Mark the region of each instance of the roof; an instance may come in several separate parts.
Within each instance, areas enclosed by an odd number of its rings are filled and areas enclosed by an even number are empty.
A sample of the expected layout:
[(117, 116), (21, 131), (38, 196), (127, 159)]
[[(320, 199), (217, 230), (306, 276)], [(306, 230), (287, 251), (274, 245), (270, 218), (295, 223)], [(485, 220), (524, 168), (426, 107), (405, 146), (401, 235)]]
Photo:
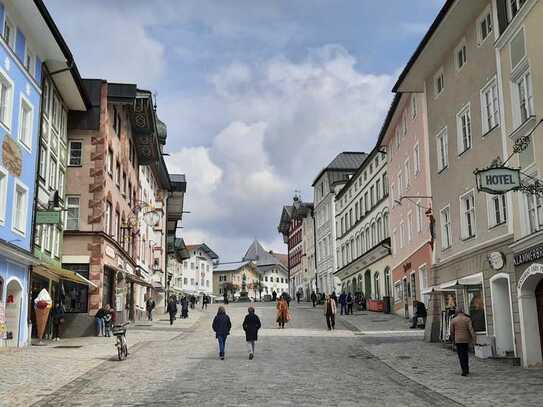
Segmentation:
[(272, 254), (264, 249), (258, 240), (254, 240), (243, 258), (243, 261), (248, 261), (253, 260), (258, 266), (267, 265), (271, 265), (280, 264), (280, 261)]
[(286, 254), (272, 253), (272, 255), (274, 255), (285, 268), (288, 268), (288, 255)]
[(330, 163), (330, 164), (321, 170), (316, 178), (312, 184), (313, 187), (324, 173), (328, 171), (355, 171), (359, 167), (366, 157), (367, 154), (364, 152), (342, 152), (335, 157)]
[(239, 262), (225, 263), (217, 265), (213, 270), (215, 272), (219, 272), (236, 271), (240, 269), (245, 266), (252, 264), (252, 262), (250, 261), (243, 261)]
[(219, 259), (218, 255), (212, 250), (204, 243), (202, 243), (198, 244), (186, 245), (186, 249), (189, 251), (200, 250), (204, 251), (205, 254), (212, 259)]

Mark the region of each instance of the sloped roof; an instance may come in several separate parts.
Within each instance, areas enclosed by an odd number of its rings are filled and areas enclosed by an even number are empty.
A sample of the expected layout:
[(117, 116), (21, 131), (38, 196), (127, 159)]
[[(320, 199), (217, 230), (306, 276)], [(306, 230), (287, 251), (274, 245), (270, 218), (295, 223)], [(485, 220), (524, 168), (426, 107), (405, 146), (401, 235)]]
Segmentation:
[(235, 271), (240, 269), (243, 267), (252, 263), (251, 261), (244, 261), (240, 262), (237, 262), (220, 264), (215, 267), (214, 266), (213, 272), (218, 272)]
[(312, 186), (314, 186), (318, 180), (326, 171), (351, 171), (353, 172), (357, 170), (364, 160), (366, 158), (367, 154), (363, 152), (342, 152), (335, 157), (328, 165), (320, 171), (318, 175), (313, 182)]
[(261, 244), (256, 239), (251, 245), (243, 258), (244, 261), (254, 261), (259, 267), (265, 265), (282, 265), (281, 261), (277, 257), (271, 253), (265, 250)]
[(213, 259), (217, 259), (220, 257), (204, 243), (200, 243), (202, 244), (185, 245), (188, 251), (199, 250), (199, 249), (203, 251), (209, 258)]
[(273, 253), (271, 254), (276, 257), (282, 265), (286, 268), (288, 268), (288, 256), (287, 254)]

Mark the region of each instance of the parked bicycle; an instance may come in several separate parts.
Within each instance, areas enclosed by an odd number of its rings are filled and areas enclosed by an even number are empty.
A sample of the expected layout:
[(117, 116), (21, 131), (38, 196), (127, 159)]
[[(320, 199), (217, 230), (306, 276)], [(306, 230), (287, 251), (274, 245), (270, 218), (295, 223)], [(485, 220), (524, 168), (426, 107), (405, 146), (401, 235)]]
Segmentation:
[(115, 345), (117, 349), (118, 353), (118, 357), (119, 361), (125, 359), (128, 355), (128, 349), (126, 337), (126, 333), (127, 327), (130, 323), (125, 323), (120, 325), (114, 325), (112, 332), (116, 339), (116, 343)]

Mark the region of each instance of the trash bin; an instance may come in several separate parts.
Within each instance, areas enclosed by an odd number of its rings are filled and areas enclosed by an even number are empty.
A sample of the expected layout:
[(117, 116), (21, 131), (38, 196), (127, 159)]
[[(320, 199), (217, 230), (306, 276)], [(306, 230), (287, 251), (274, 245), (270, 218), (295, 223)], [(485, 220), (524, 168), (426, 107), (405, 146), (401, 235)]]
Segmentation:
[(383, 310), (385, 314), (390, 314), (391, 312), (391, 297), (389, 296), (384, 296), (383, 298), (384, 306), (384, 310)]

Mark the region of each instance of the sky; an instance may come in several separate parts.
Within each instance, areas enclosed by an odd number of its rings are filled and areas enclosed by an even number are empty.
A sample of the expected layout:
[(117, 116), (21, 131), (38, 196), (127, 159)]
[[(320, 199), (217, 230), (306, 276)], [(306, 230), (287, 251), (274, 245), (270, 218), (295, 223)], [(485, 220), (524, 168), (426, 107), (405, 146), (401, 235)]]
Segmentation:
[(185, 173), (187, 178), (186, 208), (181, 235), (187, 244), (206, 242), (224, 261), (238, 261), (255, 238), (268, 249), (287, 253), (277, 228), (283, 205), (290, 204), (296, 190), (301, 191), (303, 200), (313, 201), (312, 182), (321, 169), (342, 151), (371, 151), (392, 97), (391, 90), (395, 80), (443, 4), (443, 0), (74, 0), (44, 0), (70, 48), (83, 77), (135, 84), (156, 93), (159, 117), (168, 125), (166, 162), (171, 173)]

